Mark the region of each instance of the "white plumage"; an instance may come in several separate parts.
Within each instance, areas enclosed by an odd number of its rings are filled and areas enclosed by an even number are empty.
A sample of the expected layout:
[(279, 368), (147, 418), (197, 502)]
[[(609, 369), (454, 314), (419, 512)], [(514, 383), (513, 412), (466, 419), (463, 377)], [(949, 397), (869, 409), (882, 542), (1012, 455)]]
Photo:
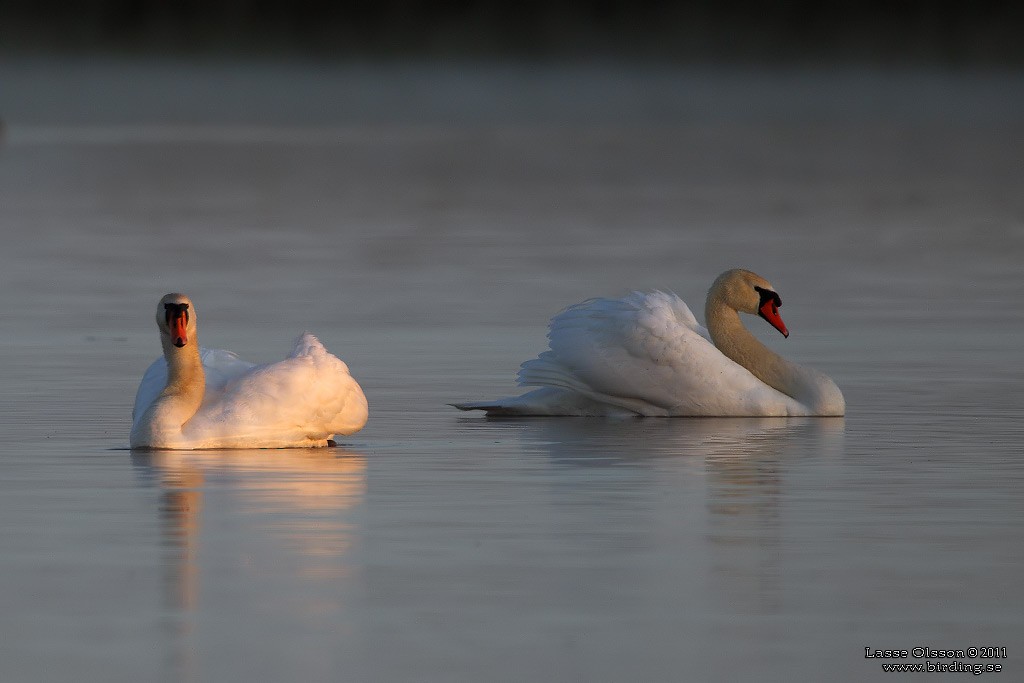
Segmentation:
[[(189, 319), (190, 340), (180, 348), (168, 341), (162, 319), (163, 310), (158, 309), (157, 315), (166, 354), (148, 367), (136, 394), (131, 435), (131, 447), (190, 449), (209, 448), (268, 448), (325, 446), (333, 436), (353, 434), (365, 425), (368, 414), (366, 398), (344, 362), (327, 351), (314, 335), (306, 332), (298, 338), (290, 355), (282, 361), (261, 365), (245, 362), (229, 351), (197, 348), (194, 338), (194, 315)], [(170, 294), (173, 302), (192, 304), (186, 297)], [(171, 373), (177, 378), (169, 383)]]
[[(661, 291), (635, 292), (621, 299), (595, 298), (568, 307), (551, 320), (548, 335), (550, 349), (521, 365), (518, 377), (520, 385), (544, 387), (526, 394), (490, 401), (455, 404), (462, 410), (480, 409), (496, 415), (632, 415), (655, 416), (741, 416), (842, 415), (844, 407), (841, 394), (828, 377), (785, 361), (758, 343), (740, 324), (735, 310), (756, 310), (759, 298), (754, 283), (774, 294), (768, 284), (748, 271), (728, 271), (754, 276), (747, 288), (754, 304), (728, 300), (725, 285), (709, 293), (709, 308), (724, 307), (736, 320), (723, 323), (723, 333), (750, 346), (743, 349), (751, 358), (750, 364), (765, 366), (749, 369), (726, 356), (679, 296)], [(761, 369), (761, 376), (789, 392), (785, 393), (754, 374)], [(775, 377), (781, 372), (789, 378)]]

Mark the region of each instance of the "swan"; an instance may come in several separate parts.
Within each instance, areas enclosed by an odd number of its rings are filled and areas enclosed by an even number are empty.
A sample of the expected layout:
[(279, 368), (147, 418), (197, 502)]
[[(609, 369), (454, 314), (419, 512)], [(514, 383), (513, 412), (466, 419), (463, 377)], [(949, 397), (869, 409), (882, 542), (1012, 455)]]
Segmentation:
[(331, 445), (333, 436), (354, 434), (367, 423), (368, 411), (366, 398), (344, 362), (327, 351), (316, 337), (306, 331), (297, 339), (291, 354), (282, 361), (263, 365), (248, 363), (229, 351), (199, 348), (196, 335), (197, 324), (195, 307), (189, 296), (173, 292), (161, 298), (155, 316), (165, 357), (156, 359), (145, 373), (136, 394), (130, 438), (130, 448), (163, 449), (258, 448), (320, 447)]
[(484, 410), (489, 415), (668, 416), (843, 416), (846, 403), (837, 385), (826, 375), (784, 359), (759, 342), (742, 324), (738, 312), (758, 315), (788, 338), (789, 333), (779, 313), (781, 298), (765, 279), (746, 269), (732, 269), (721, 274), (709, 289), (705, 309), (706, 329), (700, 325), (686, 304), (676, 295), (661, 291), (635, 292), (621, 299), (593, 298), (568, 307), (551, 320), (548, 335), (550, 349), (522, 364), (517, 378), (520, 385), (542, 387), (519, 396), (486, 401), (451, 404), (462, 410)]

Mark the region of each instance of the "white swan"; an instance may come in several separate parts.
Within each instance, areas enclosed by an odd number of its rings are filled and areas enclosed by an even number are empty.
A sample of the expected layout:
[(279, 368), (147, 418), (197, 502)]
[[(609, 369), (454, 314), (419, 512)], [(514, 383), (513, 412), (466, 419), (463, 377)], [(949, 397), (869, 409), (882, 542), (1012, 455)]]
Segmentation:
[(550, 349), (522, 364), (518, 377), (520, 385), (544, 387), (519, 396), (489, 401), (452, 404), (461, 410), (483, 410), (492, 415), (631, 415), (654, 416), (843, 416), (845, 401), (835, 382), (821, 373), (786, 360), (760, 343), (741, 323), (738, 312), (758, 314), (788, 338), (788, 331), (779, 314), (781, 299), (768, 282), (749, 270), (733, 269), (720, 275), (709, 290), (705, 311), (708, 329), (701, 326), (685, 303), (673, 294), (658, 291), (632, 294), (621, 299), (594, 298), (571, 306), (552, 318), (548, 334)]
[(369, 413), (365, 396), (345, 363), (327, 351), (315, 336), (307, 332), (299, 337), (291, 354), (280, 362), (263, 365), (248, 364), (229, 351), (199, 348), (196, 336), (196, 317), (193, 302), (185, 295), (175, 293), (164, 295), (157, 307), (156, 318), (164, 354), (148, 368), (136, 393), (130, 437), (131, 448), (174, 449), (325, 447), (333, 436), (353, 434), (365, 425)]

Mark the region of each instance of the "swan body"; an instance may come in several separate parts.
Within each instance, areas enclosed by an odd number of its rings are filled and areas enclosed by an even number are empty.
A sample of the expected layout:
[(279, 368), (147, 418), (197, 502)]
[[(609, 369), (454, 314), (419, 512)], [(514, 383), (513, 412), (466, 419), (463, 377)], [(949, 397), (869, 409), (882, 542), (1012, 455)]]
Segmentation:
[(165, 356), (153, 362), (145, 373), (136, 395), (130, 439), (131, 448), (174, 449), (325, 447), (333, 436), (353, 434), (365, 425), (368, 415), (366, 398), (344, 362), (327, 351), (316, 337), (308, 332), (299, 336), (290, 355), (281, 361), (260, 366), (244, 361), (229, 351), (201, 348), (197, 343), (195, 309), (189, 297), (170, 293), (160, 300), (156, 317)]
[(542, 387), (519, 396), (488, 401), (453, 404), (461, 410), (483, 410), (492, 415), (707, 416), (842, 416), (846, 407), (841, 391), (828, 376), (786, 360), (760, 343), (741, 323), (738, 312), (760, 315), (788, 338), (788, 332), (777, 310), (782, 301), (768, 282), (750, 271), (735, 268), (717, 277), (708, 294), (705, 311), (707, 328), (700, 325), (687, 305), (675, 295), (659, 291), (633, 293), (621, 299), (595, 298), (570, 306), (552, 319), (548, 331), (550, 349), (522, 365), (518, 377), (520, 385)]

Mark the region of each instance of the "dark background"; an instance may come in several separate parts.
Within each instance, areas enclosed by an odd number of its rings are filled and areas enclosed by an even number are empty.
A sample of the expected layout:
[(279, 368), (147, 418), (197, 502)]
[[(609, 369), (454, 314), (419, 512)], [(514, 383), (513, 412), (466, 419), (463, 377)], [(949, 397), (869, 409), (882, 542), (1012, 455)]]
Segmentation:
[(860, 1), (782, 0), (773, 3), (748, 0), (698, 0), (693, 2), (648, 4), (624, 1), (526, 0), (514, 3), (474, 0), (441, 4), (416, 0), (381, 0), (289, 2), (278, 0), (100, 0), (70, 4), (65, 0), (7, 0), (0, 4), (0, 52), (20, 54), (36, 52), (255, 56), (297, 56), (329, 60), (372, 59), (532, 59), (536, 60), (625, 59), (674, 63), (743, 62), (983, 65), (1019, 65), (1024, 63), (1024, 3), (927, 0)]

